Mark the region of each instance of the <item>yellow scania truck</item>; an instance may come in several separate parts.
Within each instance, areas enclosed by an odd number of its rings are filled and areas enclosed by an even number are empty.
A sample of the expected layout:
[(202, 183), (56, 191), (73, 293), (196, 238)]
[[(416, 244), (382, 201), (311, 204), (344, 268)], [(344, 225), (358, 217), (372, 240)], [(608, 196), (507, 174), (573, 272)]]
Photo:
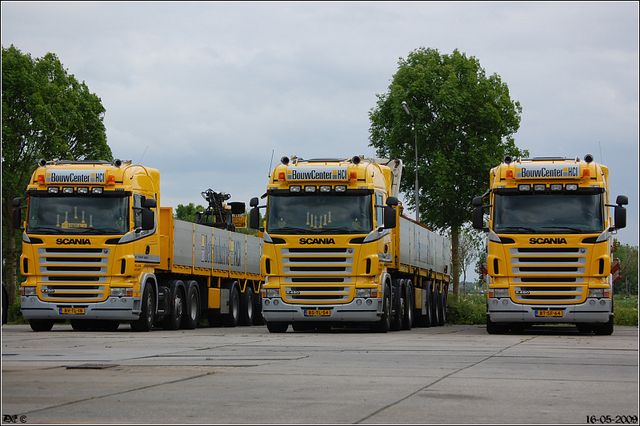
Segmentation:
[[(13, 226), (23, 231), (23, 249), (20, 261), (21, 272), (26, 278), (20, 289), (21, 311), (34, 331), (50, 331), (54, 323), (69, 320), (74, 329), (117, 329), (120, 323), (129, 323), (135, 331), (148, 331), (155, 325), (168, 329), (195, 328), (203, 316), (211, 325), (235, 326), (262, 322), (260, 300), (262, 239), (235, 231), (236, 224), (241, 225), (245, 203), (225, 203), (231, 195), (208, 190), (201, 194), (210, 203), (206, 211), (196, 214), (196, 224), (174, 219), (172, 207), (160, 207), (160, 174), (158, 170), (126, 161), (40, 161), (26, 190), (28, 204), (22, 207), (20, 198), (13, 199)], [(22, 210), (27, 210), (24, 222)]]
[[(613, 288), (611, 274), (613, 233), (626, 226), (626, 195), (617, 196), (616, 205), (609, 205), (608, 167), (593, 161), (593, 156), (587, 154), (583, 160), (560, 157), (540, 157), (516, 160), (507, 155), (503, 163), (490, 170), (490, 189), (482, 196), (474, 197), (473, 227), (488, 232), (487, 275), (487, 332), (491, 334), (502, 333), (509, 330), (520, 330), (529, 325), (547, 323), (574, 323), (580, 332), (610, 335), (613, 331)], [(489, 214), (486, 228), (483, 213), (486, 208)], [(608, 207), (614, 207), (614, 216), (610, 216)], [(484, 199), (489, 203), (483, 206)]]
[(266, 205), (259, 206), (259, 198), (251, 199), (250, 226), (258, 229), (260, 217), (259, 208), (266, 208), (264, 227), (260, 228), (265, 242), (261, 265), (265, 280), (262, 290), (262, 311), (270, 333), (284, 333), (291, 324), (294, 331), (329, 329), (333, 326), (368, 326), (380, 332), (410, 328), (414, 325), (437, 326), (445, 323), (447, 297), (450, 280), (450, 241), (401, 214), (403, 209), (398, 197), (403, 162), (396, 159), (365, 159), (359, 155), (348, 159), (304, 159), (283, 157), (271, 174), (266, 193)]

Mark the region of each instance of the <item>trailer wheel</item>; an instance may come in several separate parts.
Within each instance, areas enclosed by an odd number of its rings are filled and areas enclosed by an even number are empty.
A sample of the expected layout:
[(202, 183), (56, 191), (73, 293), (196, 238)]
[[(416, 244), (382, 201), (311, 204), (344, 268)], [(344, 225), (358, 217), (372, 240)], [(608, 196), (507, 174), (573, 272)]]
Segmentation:
[(435, 327), (439, 325), (440, 307), (441, 302), (440, 298), (440, 294), (438, 290), (436, 284), (436, 291), (432, 295), (432, 304), (431, 327)]
[(199, 322), (200, 318), (200, 300), (197, 286), (197, 282), (191, 280), (188, 284), (189, 287), (186, 302), (186, 315), (183, 315), (182, 320), (182, 324), (183, 328), (192, 330), (196, 328)]
[(289, 324), (285, 322), (267, 322), (267, 327), (270, 333), (284, 333), (287, 331)]
[(413, 289), (410, 280), (406, 280), (405, 289), (405, 300), (404, 313), (402, 321), (402, 330), (411, 330), (413, 324), (414, 304)]
[(175, 294), (174, 298), (171, 303), (171, 307), (170, 312), (163, 321), (162, 326), (165, 330), (178, 330), (183, 320), (184, 304), (184, 298), (182, 294), (182, 289), (178, 287), (175, 290)]
[(250, 326), (252, 323), (254, 307), (254, 295), (253, 290), (250, 285), (247, 285), (245, 291), (242, 296), (241, 313), (240, 311), (239, 325), (244, 326)]
[(142, 331), (147, 332), (151, 330), (153, 326), (155, 318), (155, 294), (151, 285), (147, 283), (144, 290), (142, 302), (142, 307), (139, 319), (131, 322), (131, 328), (135, 331)]
[(225, 315), (224, 322), (224, 327), (234, 327), (238, 325), (239, 319), (240, 303), (238, 290), (238, 286), (234, 283), (231, 290), (229, 298), (229, 314)]
[(52, 328), (54, 324), (54, 320), (44, 319), (32, 319), (28, 322), (30, 322), (30, 326), (32, 330), (37, 332), (44, 331), (50, 331)]
[(440, 295), (439, 314), (439, 318), (438, 326), (444, 326), (446, 322), (446, 311), (447, 295), (448, 294), (443, 291)]

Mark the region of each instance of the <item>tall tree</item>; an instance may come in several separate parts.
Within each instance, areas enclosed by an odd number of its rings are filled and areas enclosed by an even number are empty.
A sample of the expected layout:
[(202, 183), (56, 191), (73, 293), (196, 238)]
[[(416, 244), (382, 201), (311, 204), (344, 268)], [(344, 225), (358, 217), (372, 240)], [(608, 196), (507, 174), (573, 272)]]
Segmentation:
[(112, 153), (106, 142), (106, 131), (103, 121), (105, 110), (98, 96), (89, 92), (85, 82), (79, 83), (74, 76), (69, 74), (55, 54), (49, 52), (41, 58), (33, 59), (29, 53), (24, 54), (12, 45), (8, 48), (2, 47), (2, 226), (4, 271), (11, 304), (15, 302), (17, 265), (17, 260), (20, 250), (20, 234), (12, 228), (12, 198), (23, 196), (30, 177), (36, 167), (36, 162), (39, 158), (77, 160), (112, 160)]
[[(438, 230), (450, 229), (452, 238), (452, 267), (454, 296), (459, 299), (460, 262), (458, 248), (460, 227), (471, 220), (471, 201), (474, 196), (484, 193), (488, 187), (490, 169), (500, 163), (506, 153), (517, 157), (529, 154), (515, 147), (513, 135), (519, 128), (522, 109), (519, 103), (511, 100), (507, 86), (496, 73), (487, 77), (477, 58), (469, 57), (455, 49), (451, 55), (441, 54), (435, 49), (421, 47), (411, 52), (406, 59), (400, 58), (397, 70), (386, 94), (378, 94), (377, 104), (370, 112), (370, 143), (380, 156), (403, 159), (406, 169), (406, 176), (415, 176), (416, 167), (414, 142), (417, 146), (418, 189), (420, 221)], [(415, 195), (413, 178), (401, 182), (401, 191)], [(408, 197), (410, 205), (416, 208), (413, 197)], [(403, 101), (407, 103), (408, 113), (402, 106)]]

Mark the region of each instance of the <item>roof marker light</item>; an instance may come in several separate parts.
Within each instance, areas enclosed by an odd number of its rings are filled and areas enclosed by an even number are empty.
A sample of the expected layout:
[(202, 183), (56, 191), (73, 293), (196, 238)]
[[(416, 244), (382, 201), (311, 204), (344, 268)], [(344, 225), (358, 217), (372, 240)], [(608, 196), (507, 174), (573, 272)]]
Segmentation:
[(590, 171), (589, 169), (585, 169), (584, 168), (582, 177), (585, 178), (590, 178)]
[(350, 175), (349, 180), (352, 181), (357, 181), (357, 172), (355, 171), (351, 171), (349, 177)]
[(45, 176), (43, 175), (38, 175), (37, 178), (37, 183), (40, 184), (45, 184)]
[(515, 178), (513, 176), (513, 171), (511, 170), (507, 170), (506, 173), (506, 179), (511, 179)]
[(278, 181), (284, 181), (286, 180), (286, 176), (285, 172), (279, 172), (278, 175)]
[(116, 182), (115, 177), (114, 175), (108, 175), (107, 184), (110, 185), (115, 185)]

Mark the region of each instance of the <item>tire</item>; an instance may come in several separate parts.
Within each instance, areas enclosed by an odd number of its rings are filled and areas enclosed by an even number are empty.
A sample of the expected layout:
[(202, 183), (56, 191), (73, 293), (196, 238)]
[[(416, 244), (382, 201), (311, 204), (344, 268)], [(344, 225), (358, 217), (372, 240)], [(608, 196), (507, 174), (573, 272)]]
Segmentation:
[(439, 315), (438, 322), (438, 326), (444, 326), (446, 322), (446, 313), (447, 293), (443, 290), (443, 291), (440, 295)]
[(605, 323), (601, 324), (599, 323), (592, 326), (593, 332), (597, 335), (610, 335), (613, 333), (614, 329), (614, 322), (613, 315), (610, 315), (609, 320)]
[(275, 322), (267, 322), (267, 327), (270, 333), (284, 333), (287, 331), (289, 323)]
[(391, 306), (391, 296), (390, 294), (391, 290), (390, 286), (386, 285), (384, 290), (383, 301), (383, 313), (381, 319), (375, 323), (374, 327), (374, 331), (380, 333), (386, 333), (389, 331), (391, 324), (390, 308)]
[(183, 295), (181, 286), (178, 285), (178, 283), (174, 283), (175, 287), (175, 294), (173, 299), (171, 302), (171, 306), (169, 315), (166, 315), (162, 323), (163, 329), (168, 330), (178, 330), (180, 327), (183, 320), (183, 316), (185, 309), (185, 300)]
[(486, 331), (490, 334), (504, 334), (506, 330), (507, 327), (501, 324), (496, 323), (490, 320), (490, 318), (487, 314)]
[(237, 326), (239, 322), (240, 302), (239, 296), (238, 287), (236, 283), (234, 283), (231, 289), (229, 299), (229, 313), (225, 315), (223, 322), (225, 327), (233, 327)]
[(196, 281), (191, 281), (187, 283), (188, 287), (188, 291), (185, 306), (186, 310), (182, 316), (181, 326), (185, 329), (192, 330), (196, 328), (200, 320), (201, 309), (200, 306), (200, 299), (198, 289), (198, 285)]
[(390, 320), (390, 324), (389, 331), (397, 331), (402, 328), (403, 314), (403, 305), (404, 297), (403, 292), (404, 292), (403, 288), (404, 280), (399, 279), (397, 280), (393, 280), (392, 295), (391, 305), (393, 307)]
[(239, 321), (239, 325), (244, 326), (251, 326), (254, 314), (254, 295), (252, 287), (248, 284), (245, 289), (245, 291), (242, 295), (242, 300)]
[(152, 329), (155, 319), (155, 293), (150, 283), (146, 283), (142, 300), (142, 307), (139, 319), (132, 322), (130, 327), (135, 331), (147, 332)]
[[(432, 306), (431, 325), (433, 327), (437, 327), (439, 324), (440, 318), (439, 320), (440, 314), (440, 303), (441, 305), (440, 297), (440, 293), (437, 289), (436, 292), (432, 294), (432, 298), (431, 305)], [(439, 286), (437, 283), (436, 290)]]
[(44, 319), (32, 319), (28, 322), (30, 322), (30, 326), (32, 330), (37, 332), (46, 331), (50, 331), (52, 328), (54, 324), (54, 320)]
[(410, 280), (406, 280), (405, 285), (405, 306), (403, 318), (402, 323), (402, 330), (411, 330), (413, 325), (414, 304), (413, 289), (412, 285)]

